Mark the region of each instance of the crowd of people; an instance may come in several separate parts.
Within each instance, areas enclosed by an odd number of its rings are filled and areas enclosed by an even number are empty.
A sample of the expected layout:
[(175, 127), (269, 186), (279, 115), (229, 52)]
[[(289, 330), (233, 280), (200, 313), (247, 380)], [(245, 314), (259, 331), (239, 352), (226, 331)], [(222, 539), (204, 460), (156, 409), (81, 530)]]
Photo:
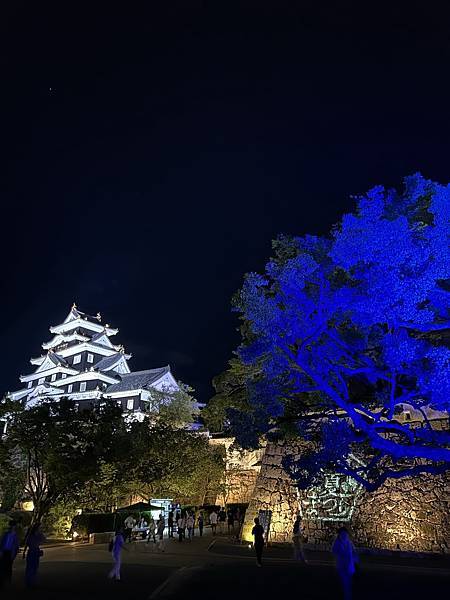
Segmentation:
[(109, 577), (116, 580), (120, 580), (121, 553), (125, 547), (125, 543), (139, 538), (154, 546), (157, 552), (165, 552), (165, 540), (171, 538), (177, 538), (179, 543), (191, 542), (196, 535), (201, 538), (206, 525), (210, 525), (213, 537), (219, 534), (227, 534), (238, 538), (243, 523), (243, 513), (238, 509), (213, 508), (210, 513), (203, 510), (170, 510), (166, 519), (161, 512), (156, 521), (151, 514), (146, 519), (143, 515), (138, 521), (131, 514), (125, 519), (123, 528), (118, 529), (110, 545), (110, 549), (113, 559), (113, 567), (109, 573)]
[(167, 537), (172, 538), (178, 536), (178, 541), (191, 540), (195, 535), (195, 531), (202, 538), (205, 525), (211, 525), (212, 535), (222, 534), (239, 535), (242, 524), (243, 515), (239, 509), (214, 508), (210, 513), (203, 510), (170, 510), (166, 521), (162, 512), (156, 520), (151, 514), (147, 517), (142, 516), (136, 520), (131, 514), (124, 520), (123, 535), (126, 543), (136, 539), (145, 539), (149, 542), (153, 541), (155, 544), (167, 530)]
[[(225, 534), (239, 537), (242, 524), (242, 516), (239, 509), (227, 511), (223, 508), (218, 510), (214, 509), (208, 514), (201, 510), (197, 512), (193, 510), (170, 510), (166, 519), (162, 512), (156, 521), (151, 515), (147, 520), (143, 515), (138, 521), (131, 515), (126, 518), (123, 527), (117, 530), (109, 545), (114, 565), (109, 573), (109, 578), (120, 581), (122, 551), (127, 549), (126, 543), (139, 536), (149, 544), (153, 544), (158, 552), (165, 552), (165, 532), (167, 538), (178, 538), (178, 543), (191, 542), (196, 535), (202, 538), (205, 525), (210, 524), (212, 535)], [(358, 557), (348, 531), (345, 527), (341, 527), (332, 546), (332, 552), (335, 558), (336, 567), (345, 600), (352, 600), (352, 582), (358, 561)], [(35, 587), (40, 561), (43, 554), (41, 547), (45, 540), (39, 525), (35, 524), (27, 531), (22, 556), (26, 560), (25, 575), (25, 583), (27, 587)], [(6, 583), (11, 583), (13, 564), (19, 552), (19, 541), (16, 521), (11, 521), (7, 530), (0, 540), (0, 588)], [(308, 565), (304, 549), (305, 532), (303, 530), (301, 516), (297, 515), (292, 528), (293, 558), (303, 564)], [(257, 566), (261, 567), (264, 548), (267, 542), (267, 533), (259, 518), (255, 518), (252, 533)]]

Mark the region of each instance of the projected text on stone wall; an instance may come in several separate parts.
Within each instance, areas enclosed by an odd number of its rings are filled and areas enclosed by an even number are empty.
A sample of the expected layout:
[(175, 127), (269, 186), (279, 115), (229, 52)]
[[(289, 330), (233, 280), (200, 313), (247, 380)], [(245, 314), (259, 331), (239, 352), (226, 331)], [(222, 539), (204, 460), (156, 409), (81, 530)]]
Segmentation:
[(300, 496), (299, 501), (300, 512), (303, 518), (313, 520), (328, 521), (347, 522), (351, 520), (354, 508), (358, 497), (363, 491), (362, 486), (357, 483), (353, 478), (345, 475), (333, 473), (326, 475), (322, 484), (309, 489)]

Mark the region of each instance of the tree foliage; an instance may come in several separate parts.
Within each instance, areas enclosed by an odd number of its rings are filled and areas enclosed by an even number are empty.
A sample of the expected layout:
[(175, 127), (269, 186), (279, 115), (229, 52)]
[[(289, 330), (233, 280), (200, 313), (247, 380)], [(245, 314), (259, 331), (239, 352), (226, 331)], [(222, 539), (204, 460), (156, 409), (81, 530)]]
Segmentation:
[(25, 411), (20, 404), (5, 400), (1, 406), (1, 411), (8, 421), (7, 433), (0, 439), (0, 454), (2, 481), (20, 480), (24, 496), (34, 502), (34, 521), (39, 522), (59, 502), (67, 502), (81, 494), (86, 482), (95, 476), (102, 461), (118, 461), (126, 443), (126, 431), (120, 408), (110, 405), (100, 405), (88, 411), (79, 411), (71, 401), (63, 399), (59, 401), (48, 400)]
[(176, 427), (184, 427), (192, 422), (195, 417), (199, 412), (197, 405), (192, 395), (193, 390), (185, 384), (178, 382), (178, 389), (165, 389), (159, 390), (155, 388), (149, 389), (150, 395), (148, 414), (162, 422), (170, 424)]
[(212, 383), (216, 393), (210, 400), (207, 405), (202, 411), (202, 417), (209, 431), (216, 433), (222, 433), (227, 431), (229, 427), (228, 410), (233, 409), (242, 412), (246, 411), (249, 407), (248, 402), (247, 385), (246, 384), (250, 377), (251, 366), (244, 364), (237, 356), (229, 361), (229, 368), (225, 371), (214, 378)]
[(225, 447), (211, 445), (206, 436), (191, 432), (185, 432), (187, 437), (183, 442), (183, 452), (176, 452), (176, 464), (172, 472), (168, 473), (158, 482), (160, 491), (168, 494), (172, 497), (182, 499), (185, 503), (203, 505), (208, 498), (215, 500), (216, 496), (222, 493), (225, 476)]
[[(310, 443), (312, 451), (290, 467), (300, 485), (307, 486), (326, 468), (332, 468), (351, 475), (371, 490), (388, 478), (423, 472), (440, 472), (450, 465), (450, 433), (432, 426), (429, 417), (447, 417), (450, 406), (449, 332), (450, 328), (449, 294), (450, 268), (449, 234), (450, 230), (450, 189), (416, 175), (406, 179), (402, 194), (378, 186), (358, 199), (356, 212), (345, 215), (329, 237), (280, 238), (274, 246), (275, 256), (267, 265), (264, 275), (250, 273), (235, 301), (246, 328), (238, 354), (249, 373), (246, 382), (249, 411), (228, 411), (239, 440), (244, 445), (254, 441), (259, 434), (274, 427), (289, 427)], [(404, 421), (405, 408), (421, 418), (411, 422)], [(355, 456), (363, 458), (362, 463), (353, 461)]]
[[(177, 497), (188, 498), (195, 502), (201, 500), (220, 486), (224, 475), (224, 460), (216, 448), (209, 445), (207, 437), (179, 426), (181, 421), (171, 414), (168, 422), (161, 417), (128, 422), (119, 407), (109, 402), (81, 412), (70, 400), (57, 401), (49, 400), (24, 410), (21, 404), (5, 400), (1, 405), (1, 411), (8, 421), (7, 432), (0, 440), (0, 488), (7, 491), (12, 484), (21, 491), (24, 498), (32, 500), (35, 508), (33, 520), (39, 522), (51, 512), (58, 512), (58, 506), (106, 511), (112, 510), (138, 496), (148, 498), (172, 493)], [(187, 402), (184, 396), (179, 402)]]

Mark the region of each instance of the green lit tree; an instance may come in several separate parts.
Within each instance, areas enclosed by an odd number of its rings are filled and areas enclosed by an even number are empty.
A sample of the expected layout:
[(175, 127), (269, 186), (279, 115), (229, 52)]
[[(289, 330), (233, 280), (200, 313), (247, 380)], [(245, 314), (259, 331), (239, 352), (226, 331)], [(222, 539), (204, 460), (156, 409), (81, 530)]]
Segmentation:
[(102, 461), (118, 462), (123, 452), (127, 450), (128, 437), (124, 421), (119, 408), (109, 405), (95, 407), (89, 411), (79, 411), (72, 402), (64, 399), (58, 402), (49, 400), (43, 403), (25, 410), (18, 404), (7, 400), (3, 401), (0, 408), (2, 416), (6, 417), (8, 422), (7, 433), (0, 440), (0, 468), (4, 482), (11, 480), (20, 482), (24, 497), (32, 500), (34, 505), (33, 523), (40, 522), (56, 504), (73, 500), (79, 496), (86, 483), (98, 474)]

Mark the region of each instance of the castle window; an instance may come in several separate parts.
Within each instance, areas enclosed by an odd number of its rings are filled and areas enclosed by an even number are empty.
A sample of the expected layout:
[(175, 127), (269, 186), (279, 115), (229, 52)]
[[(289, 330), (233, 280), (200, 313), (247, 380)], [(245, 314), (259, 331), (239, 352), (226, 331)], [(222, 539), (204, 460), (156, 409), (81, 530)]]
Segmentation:
[(32, 386), (32, 382), (31, 380), (28, 384), (28, 388), (31, 388)]
[(52, 382), (56, 380), (56, 374), (52, 374), (51, 379)]
[(133, 400), (132, 398), (127, 400), (127, 410), (133, 410), (134, 408), (134, 398)]
[(90, 353), (88, 353), (87, 356), (87, 362), (89, 363), (93, 363), (94, 361), (94, 355)]
[(86, 382), (81, 382), (80, 385), (80, 392), (82, 392), (86, 391)]
[(46, 378), (40, 378), (38, 381), (38, 385), (40, 385), (44, 383), (45, 379)]
[(73, 364), (79, 364), (81, 361), (81, 355), (75, 355), (73, 360)]
[(68, 393), (71, 393), (73, 389), (73, 385), (71, 383), (68, 387)]
[(64, 372), (61, 377), (63, 379), (65, 379), (67, 376)]

